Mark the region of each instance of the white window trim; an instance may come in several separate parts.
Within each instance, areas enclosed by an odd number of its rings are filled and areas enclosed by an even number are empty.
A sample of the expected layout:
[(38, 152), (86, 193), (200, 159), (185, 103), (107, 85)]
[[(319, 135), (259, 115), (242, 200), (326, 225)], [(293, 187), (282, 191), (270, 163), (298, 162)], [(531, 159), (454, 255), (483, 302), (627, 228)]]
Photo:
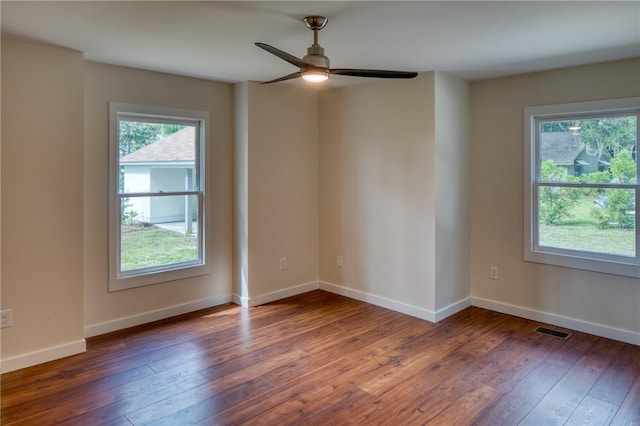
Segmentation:
[[(524, 107), (524, 259), (533, 262), (611, 274), (640, 278), (640, 215), (636, 214), (636, 258), (625, 258), (587, 252), (536, 246), (535, 236), (537, 232), (537, 205), (533, 189), (536, 178), (536, 129), (535, 122), (536, 118), (560, 116), (566, 115), (619, 113), (624, 111), (637, 112), (640, 107), (640, 97), (553, 105)], [(636, 206), (640, 199), (640, 189), (636, 184)]]
[[(111, 292), (203, 275), (212, 273), (207, 257), (208, 250), (211, 245), (210, 234), (207, 230), (207, 215), (209, 203), (207, 179), (208, 175), (208, 142), (210, 133), (209, 128), (209, 116), (207, 112), (183, 109), (110, 102), (109, 107), (110, 121), (109, 132), (109, 291)], [(158, 270), (150, 268), (135, 274), (119, 274), (120, 210), (118, 193), (119, 187), (119, 152), (118, 127), (119, 115), (136, 116), (142, 119), (146, 117), (156, 119), (196, 121), (200, 121), (200, 148), (195, 158), (199, 165), (199, 187), (202, 195), (198, 206), (199, 212), (198, 231), (201, 244), (201, 258), (196, 264), (190, 263), (172, 265), (171, 269), (162, 268)]]

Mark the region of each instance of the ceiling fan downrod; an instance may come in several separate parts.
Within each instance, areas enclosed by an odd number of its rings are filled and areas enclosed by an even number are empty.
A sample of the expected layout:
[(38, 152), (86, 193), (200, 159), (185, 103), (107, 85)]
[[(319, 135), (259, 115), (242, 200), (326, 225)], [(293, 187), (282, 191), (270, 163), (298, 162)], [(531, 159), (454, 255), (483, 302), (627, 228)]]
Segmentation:
[(313, 44), (307, 50), (307, 55), (303, 57), (303, 60), (321, 68), (330, 68), (330, 62), (328, 57), (324, 55), (324, 48), (319, 45), (318, 40), (318, 32), (324, 28), (329, 20), (326, 17), (315, 15), (304, 17), (303, 21), (308, 28), (313, 31), (314, 37)]

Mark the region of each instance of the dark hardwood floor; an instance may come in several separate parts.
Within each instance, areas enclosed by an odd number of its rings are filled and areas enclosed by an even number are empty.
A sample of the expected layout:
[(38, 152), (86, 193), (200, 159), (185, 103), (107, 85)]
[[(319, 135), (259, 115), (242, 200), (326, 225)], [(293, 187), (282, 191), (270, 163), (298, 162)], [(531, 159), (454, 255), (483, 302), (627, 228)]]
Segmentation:
[(319, 290), (251, 309), (227, 305), (89, 339), (86, 353), (2, 375), (2, 425), (189, 425), (415, 425), (430, 424), (527, 425), (640, 424), (640, 347), (576, 332), (566, 341), (533, 332), (538, 323), (473, 307), (435, 324)]

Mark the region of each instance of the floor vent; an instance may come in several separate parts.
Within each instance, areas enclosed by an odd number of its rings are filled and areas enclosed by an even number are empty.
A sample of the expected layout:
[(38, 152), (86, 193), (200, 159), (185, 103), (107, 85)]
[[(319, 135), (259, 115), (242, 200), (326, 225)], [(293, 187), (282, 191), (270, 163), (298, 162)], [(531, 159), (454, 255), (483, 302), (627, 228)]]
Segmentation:
[(543, 327), (539, 327), (534, 330), (534, 331), (551, 336), (557, 338), (565, 340), (569, 338), (571, 335), (570, 333), (562, 332), (563, 331), (554, 330)]

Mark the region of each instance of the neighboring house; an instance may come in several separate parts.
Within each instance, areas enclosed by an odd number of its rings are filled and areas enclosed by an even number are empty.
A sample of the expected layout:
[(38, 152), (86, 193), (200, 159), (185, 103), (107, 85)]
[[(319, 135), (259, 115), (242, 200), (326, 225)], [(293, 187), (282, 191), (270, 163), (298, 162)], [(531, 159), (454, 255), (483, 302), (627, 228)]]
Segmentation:
[(611, 157), (608, 151), (604, 150), (601, 154), (595, 150), (587, 149), (586, 145), (582, 142), (580, 134), (576, 134), (572, 132), (540, 132), (541, 144), (541, 162), (551, 159), (555, 165), (565, 167), (567, 174), (577, 176), (584, 174), (600, 171), (607, 170), (610, 166)]
[[(185, 128), (125, 156), (121, 158), (120, 163), (123, 171), (124, 191), (131, 193), (157, 193), (183, 191), (193, 185), (194, 178), (195, 152), (195, 127), (185, 127)], [(160, 197), (130, 197), (125, 212), (135, 212), (135, 221), (153, 224), (175, 222), (189, 222), (189, 217), (193, 220), (197, 220), (197, 199), (186, 200), (184, 196), (162, 196)]]

